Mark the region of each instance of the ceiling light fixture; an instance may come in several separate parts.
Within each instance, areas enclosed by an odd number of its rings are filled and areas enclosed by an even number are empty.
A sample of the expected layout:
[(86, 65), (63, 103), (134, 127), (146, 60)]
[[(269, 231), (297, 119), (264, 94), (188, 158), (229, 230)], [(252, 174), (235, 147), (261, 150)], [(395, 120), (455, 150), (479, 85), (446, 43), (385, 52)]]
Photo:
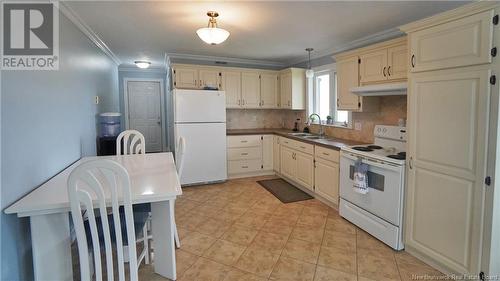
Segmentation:
[(307, 48), (305, 49), (308, 53), (308, 64), (307, 69), (305, 74), (306, 76), (306, 78), (313, 78), (314, 76), (314, 72), (311, 68), (311, 52), (315, 49), (311, 48)]
[(149, 68), (151, 64), (151, 62), (147, 61), (136, 61), (134, 62), (137, 67), (143, 69)]
[(212, 11), (207, 12), (207, 14), (210, 18), (207, 27), (198, 29), (196, 32), (200, 39), (208, 44), (215, 45), (219, 44), (225, 41), (229, 37), (230, 33), (223, 29), (217, 27), (217, 22), (216, 17), (219, 16), (218, 12)]

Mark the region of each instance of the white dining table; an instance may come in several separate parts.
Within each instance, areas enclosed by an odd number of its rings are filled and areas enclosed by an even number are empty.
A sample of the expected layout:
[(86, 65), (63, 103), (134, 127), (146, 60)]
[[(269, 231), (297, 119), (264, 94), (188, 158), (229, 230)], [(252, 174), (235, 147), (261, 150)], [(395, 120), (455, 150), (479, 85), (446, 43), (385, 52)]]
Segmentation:
[(85, 157), (79, 160), (4, 210), (6, 214), (15, 214), (19, 217), (29, 217), (31, 230), (33, 260), (35, 280), (73, 280), (71, 249), (70, 220), (70, 206), (67, 189), (67, 182), (69, 175), (74, 168), (87, 161), (99, 159), (110, 159), (123, 165), (129, 174), (131, 182), (132, 204), (151, 203), (152, 223), (152, 233), (154, 240), (154, 272), (172, 280), (176, 280), (176, 267), (174, 241), (174, 201), (182, 192), (172, 153), (161, 153), (109, 156)]

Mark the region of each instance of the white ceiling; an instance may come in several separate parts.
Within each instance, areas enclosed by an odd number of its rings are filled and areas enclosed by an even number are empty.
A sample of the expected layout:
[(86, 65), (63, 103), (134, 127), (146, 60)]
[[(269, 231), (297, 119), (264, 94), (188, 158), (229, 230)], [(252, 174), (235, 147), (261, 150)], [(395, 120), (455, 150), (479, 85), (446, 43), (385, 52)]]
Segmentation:
[[(145, 59), (152, 61), (155, 66), (163, 66), (165, 53), (176, 53), (260, 60), (290, 64), (299, 62), (306, 57), (305, 47), (315, 48), (315, 56), (324, 55), (350, 43), (373, 34), (396, 28), (400, 25), (463, 5), (466, 2), (448, 1), (386, 1), (382, 2), (370, 1), (318, 2), (307, 1), (293, 2), (223, 2), (192, 2), (140, 1), (136, 2), (114, 1), (72, 1), (66, 3), (107, 45), (117, 56), (125, 66), (131, 64), (136, 60)], [(231, 36), (222, 44), (215, 46), (205, 44), (197, 36), (195, 32), (198, 28), (206, 26), (208, 19), (205, 13), (209, 10), (217, 10), (220, 15), (218, 19), (219, 26), (231, 32)]]

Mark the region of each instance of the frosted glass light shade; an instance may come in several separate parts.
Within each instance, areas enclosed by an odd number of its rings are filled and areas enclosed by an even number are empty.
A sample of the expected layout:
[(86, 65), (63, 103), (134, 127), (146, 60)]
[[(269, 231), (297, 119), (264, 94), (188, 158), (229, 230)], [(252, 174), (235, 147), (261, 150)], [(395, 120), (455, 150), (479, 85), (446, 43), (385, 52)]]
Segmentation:
[(229, 37), (230, 33), (227, 31), (223, 29), (215, 27), (204, 27), (206, 28), (201, 28), (196, 31), (197, 34), (200, 38), (202, 40), (208, 44), (214, 45), (219, 44), (223, 42)]
[(307, 69), (305, 73), (307, 79), (308, 78), (313, 78), (314, 76), (314, 71), (311, 69)]

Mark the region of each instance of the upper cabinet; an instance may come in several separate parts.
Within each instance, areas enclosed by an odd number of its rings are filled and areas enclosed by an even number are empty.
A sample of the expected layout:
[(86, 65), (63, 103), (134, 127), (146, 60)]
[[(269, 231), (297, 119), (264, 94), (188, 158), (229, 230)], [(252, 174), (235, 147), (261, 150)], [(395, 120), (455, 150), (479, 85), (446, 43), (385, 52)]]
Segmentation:
[(360, 106), (360, 97), (350, 92), (350, 88), (359, 86), (359, 64), (357, 55), (340, 60), (337, 61), (337, 106), (339, 110), (357, 111)]
[(221, 72), (221, 85), (220, 89), (225, 91), (226, 97), (226, 106), (229, 108), (237, 108), (241, 106), (241, 72), (237, 71), (227, 71), (225, 70)]
[(194, 89), (199, 87), (198, 82), (199, 84), (198, 75), (198, 69), (194, 67), (189, 67), (185, 66), (187, 67), (178, 67), (174, 68), (174, 87), (179, 88), (183, 88)]
[(200, 69), (199, 72), (200, 88), (209, 87), (215, 88), (219, 88), (221, 87), (220, 80), (221, 72), (216, 69)]
[(383, 81), (387, 80), (387, 49), (383, 49), (381, 50), (377, 50), (366, 53), (359, 56), (360, 60), (360, 82), (363, 83)]
[(173, 64), (173, 74), (174, 88), (197, 89), (202, 89), (206, 87), (213, 87), (225, 91), (226, 97), (226, 107), (231, 109), (248, 108), (257, 109), (270, 108), (274, 109), (277, 108), (299, 110), (305, 109), (305, 70), (297, 68), (290, 68), (280, 71), (256, 69), (192, 65), (177, 64)]
[(402, 80), (407, 78), (407, 63), (408, 53), (406, 40), (404, 37), (404, 40), (398, 39), (386, 45), (383, 45), (377, 48), (364, 51), (359, 55), (360, 61), (360, 83), (364, 85), (368, 84), (392, 82), (394, 80)]
[(260, 90), (261, 102), (260, 106), (263, 108), (274, 108), (278, 107), (278, 95), (279, 95), (278, 91), (279, 87), (278, 88), (279, 77), (277, 73), (261, 73), (260, 76)]
[(356, 95), (351, 92), (351, 88), (373, 84), (400, 82), (407, 80), (407, 64), (408, 58), (407, 37), (403, 37), (395, 39), (358, 49), (339, 54), (334, 57), (337, 65), (337, 108), (341, 110), (361, 112), (372, 112), (379, 110), (379, 98)]
[(241, 73), (241, 84), (242, 106), (249, 108), (258, 108), (260, 105), (260, 89), (259, 72), (245, 72), (247, 71)]
[(494, 10), (489, 10), (457, 20), (412, 32), (409, 36), (409, 42), (411, 49), (410, 57), (408, 61), (410, 65), (410, 71), (414, 72), (443, 69), (447, 68), (481, 64), (486, 63), (491, 63), (491, 57), (490, 53), (492, 46), (493, 22)]
[(305, 109), (305, 83), (305, 69), (295, 68), (288, 68), (280, 72), (280, 107), (283, 108), (297, 110), (301, 110)]

